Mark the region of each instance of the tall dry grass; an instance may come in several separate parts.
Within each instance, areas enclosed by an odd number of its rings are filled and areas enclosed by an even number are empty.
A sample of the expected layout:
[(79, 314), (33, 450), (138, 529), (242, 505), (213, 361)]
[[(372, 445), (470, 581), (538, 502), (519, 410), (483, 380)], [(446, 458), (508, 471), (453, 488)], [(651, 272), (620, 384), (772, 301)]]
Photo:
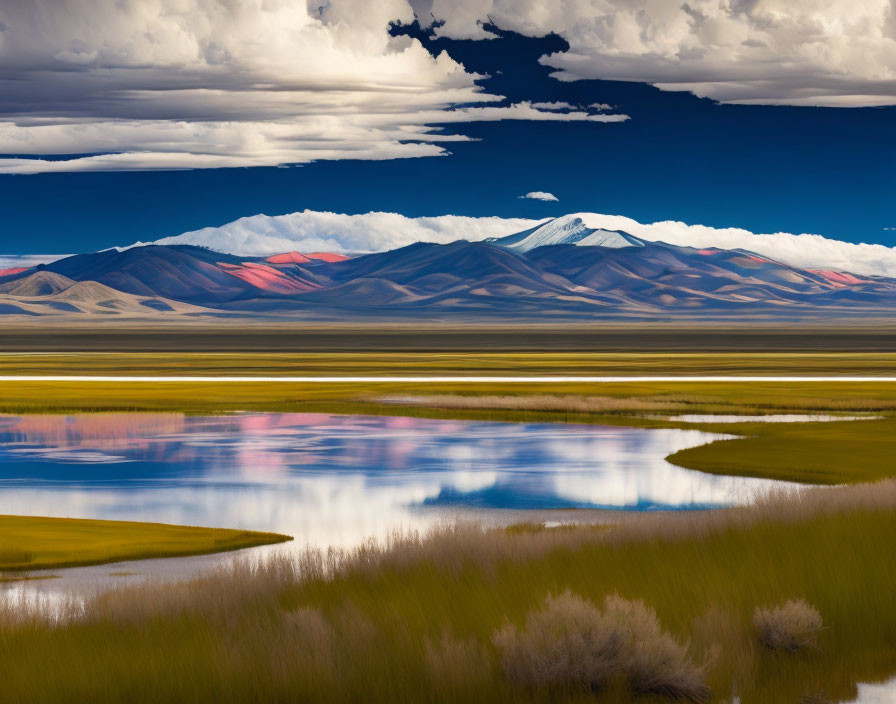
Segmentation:
[(493, 409), (523, 411), (555, 411), (575, 413), (607, 413), (633, 411), (648, 412), (685, 410), (690, 406), (685, 398), (644, 399), (633, 397), (589, 396), (572, 394), (564, 395), (541, 394), (535, 395), (481, 395), (433, 394), (431, 395), (417, 395), (383, 396), (372, 399), (380, 403), (396, 405), (468, 410)]
[[(709, 700), (789, 704), (819, 690), (838, 700), (847, 699), (857, 677), (878, 679), (896, 672), (896, 651), (891, 640), (896, 624), (891, 594), (896, 566), (888, 547), (896, 538), (896, 482), (772, 495), (749, 508), (690, 514), (674, 513), (621, 518), (615, 526), (528, 527), (524, 530), (487, 529), (475, 524), (444, 525), (427, 534), (405, 533), (347, 550), (318, 550), (256, 562), (239, 560), (190, 582), (125, 586), (76, 604), (55, 621), (6, 606), (0, 612), (0, 657), (6, 702), (96, 701), (344, 702), (365, 701), (581, 701), (582, 689), (513, 685), (526, 676), (506, 677), (501, 658), (511, 640), (492, 639), (503, 624), (515, 624), (518, 640), (530, 631), (528, 617), (545, 611), (544, 596), (570, 590), (592, 605), (584, 610), (620, 643), (606, 686), (593, 693), (594, 701), (618, 704), (646, 691), (644, 703), (662, 701), (686, 689), (700, 696), (695, 672), (711, 690)], [(752, 621), (755, 608), (800, 597), (816, 605), (830, 627), (819, 635), (819, 649), (770, 651), (759, 644)], [(586, 620), (572, 607), (565, 609), (569, 631)], [(552, 611), (544, 619), (545, 633), (558, 626)]]
[(595, 414), (635, 412), (659, 413), (703, 409), (709, 412), (731, 412), (732, 408), (738, 413), (748, 414), (761, 409), (770, 412), (793, 411), (872, 411), (882, 412), (896, 410), (896, 401), (892, 398), (857, 397), (854, 393), (844, 397), (801, 397), (791, 394), (777, 394), (767, 397), (761, 395), (751, 399), (722, 397), (715, 393), (703, 393), (690, 389), (688, 393), (676, 392), (670, 388), (652, 393), (624, 394), (596, 396), (579, 393), (561, 394), (502, 394), (472, 393), (468, 394), (442, 393), (373, 396), (366, 400), (388, 405), (459, 410), (493, 410)]

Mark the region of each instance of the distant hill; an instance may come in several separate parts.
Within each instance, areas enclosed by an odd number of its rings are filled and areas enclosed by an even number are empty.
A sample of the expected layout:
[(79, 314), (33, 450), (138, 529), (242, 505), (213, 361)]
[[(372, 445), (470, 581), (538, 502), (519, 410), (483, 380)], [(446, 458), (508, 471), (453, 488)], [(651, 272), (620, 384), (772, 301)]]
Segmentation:
[[(0, 293), (15, 296), (49, 296), (61, 292), (75, 284), (74, 280), (53, 272), (40, 270), (29, 275), (4, 283), (0, 283)], [(26, 269), (15, 273), (27, 273)]]
[(580, 216), (564, 216), (510, 236), (481, 242), (457, 241), (446, 245), (419, 243), (391, 251), (350, 258), (290, 252), (265, 258), (238, 257), (188, 245), (153, 245), (69, 257), (13, 276), (0, 278), (0, 294), (12, 309), (27, 307), (26, 297), (45, 297), (44, 305), (127, 311), (152, 310), (152, 315), (183, 312), (178, 306), (192, 306), (193, 313), (288, 319), (431, 319), (454, 318), (506, 321), (557, 319), (596, 320), (823, 320), (852, 318), (881, 319), (896, 317), (896, 280), (825, 269), (801, 269), (743, 250), (686, 247), (643, 240), (627, 232), (589, 227)]
[(94, 281), (76, 281), (49, 271), (39, 270), (18, 279), (0, 284), (0, 313), (7, 315), (19, 315), (31, 317), (62, 316), (81, 318), (92, 316), (126, 318), (154, 318), (173, 315), (198, 315), (214, 313), (214, 311), (177, 301), (162, 298), (139, 296), (120, 291)]

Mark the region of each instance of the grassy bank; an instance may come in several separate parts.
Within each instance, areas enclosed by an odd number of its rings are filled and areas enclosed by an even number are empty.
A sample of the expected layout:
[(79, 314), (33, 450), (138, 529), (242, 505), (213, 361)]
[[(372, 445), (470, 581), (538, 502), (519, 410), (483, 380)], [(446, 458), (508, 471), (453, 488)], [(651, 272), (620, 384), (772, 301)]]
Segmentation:
[[(257, 569), (244, 564), (188, 584), (121, 588), (91, 601), (75, 622), (55, 627), (6, 614), (0, 627), (0, 660), (4, 665), (5, 702), (96, 701), (346, 702), (357, 701), (586, 701), (619, 703), (633, 700), (624, 676), (595, 692), (516, 684), (505, 676), (494, 634), (507, 623), (520, 626), (548, 595), (568, 590), (598, 605), (611, 593), (656, 611), (662, 631), (688, 646), (687, 656), (710, 689), (712, 702), (727, 702), (736, 693), (744, 704), (792, 704), (814, 694), (835, 702), (854, 697), (856, 681), (879, 681), (896, 672), (896, 618), (890, 588), (896, 578), (896, 559), (885, 547), (896, 541), (896, 482), (808, 493), (798, 503), (774, 498), (750, 508), (711, 513), (635, 517), (608, 530), (524, 528), (486, 532), (458, 526), (421, 539), (407, 537), (386, 548), (366, 546), (350, 554), (310, 554), (294, 561), (275, 561)], [(818, 609), (825, 624), (816, 647), (793, 653), (770, 650), (761, 644), (752, 622), (754, 610), (801, 597)], [(638, 697), (637, 702), (669, 702), (657, 694)]]
[(238, 530), (191, 527), (149, 523), (21, 516), (0, 516), (0, 572), (7, 572), (57, 568), (151, 558), (172, 557), (222, 552), (286, 541), (290, 537), (277, 534)]

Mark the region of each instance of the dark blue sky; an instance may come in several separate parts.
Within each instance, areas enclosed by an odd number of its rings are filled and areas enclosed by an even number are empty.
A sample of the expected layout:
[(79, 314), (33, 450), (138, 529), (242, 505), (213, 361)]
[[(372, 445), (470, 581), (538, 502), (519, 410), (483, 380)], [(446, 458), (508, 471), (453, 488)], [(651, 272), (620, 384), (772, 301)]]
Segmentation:
[[(0, 251), (5, 254), (84, 251), (167, 236), (259, 213), (275, 215), (307, 208), (352, 213), (380, 210), (400, 212), (410, 216), (447, 214), (543, 217), (582, 210), (625, 215), (643, 221), (670, 219), (715, 226), (737, 226), (760, 232), (812, 232), (847, 240), (896, 244), (894, 201), (896, 150), (896, 108), (843, 109), (721, 105), (683, 93), (662, 92), (647, 85), (604, 81), (558, 82), (536, 59), (565, 45), (559, 38), (530, 39), (507, 35), (490, 41), (432, 40), (433, 50), (445, 49), (470, 70), (493, 75), (483, 86), (514, 101), (566, 101), (574, 104), (609, 103), (632, 118), (625, 123), (529, 122), (465, 123), (448, 128), (479, 140), (450, 144), (451, 156), (374, 162), (334, 161), (289, 168), (224, 169), (165, 172), (68, 173), (0, 177)], [(519, 200), (520, 193), (548, 190), (560, 199), (558, 203)]]

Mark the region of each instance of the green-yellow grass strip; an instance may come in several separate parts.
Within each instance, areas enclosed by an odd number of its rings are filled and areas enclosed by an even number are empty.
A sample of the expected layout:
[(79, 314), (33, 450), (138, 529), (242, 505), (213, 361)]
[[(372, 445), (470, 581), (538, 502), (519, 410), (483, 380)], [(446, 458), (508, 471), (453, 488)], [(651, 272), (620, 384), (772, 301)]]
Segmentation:
[(892, 374), (896, 368), (896, 353), (809, 353), (805, 352), (731, 353), (600, 353), (578, 352), (566, 353), (458, 352), (436, 353), (373, 353), (215, 353), (78, 353), (0, 354), (0, 375), (15, 374), (59, 374), (202, 375), (253, 374), (257, 375), (426, 374), (476, 373), (503, 374), (737, 374), (741, 375), (782, 374)]
[(154, 523), (0, 515), (0, 571), (13, 572), (90, 565), (142, 559), (186, 556), (230, 551), (292, 540), (289, 536), (272, 533), (227, 529), (182, 526)]
[(209, 413), (241, 410), (288, 411), (328, 410), (366, 407), (369, 413), (378, 397), (427, 394), (528, 395), (534, 394), (595, 396), (641, 400), (646, 411), (650, 406), (660, 412), (670, 408), (691, 413), (736, 412), (775, 412), (786, 410), (896, 411), (896, 383), (758, 383), (754, 384), (697, 383), (679, 382), (638, 382), (619, 384), (555, 383), (522, 388), (509, 384), (491, 383), (468, 387), (451, 383), (421, 383), (367, 384), (359, 382), (326, 384), (276, 383), (253, 382), (225, 385), (170, 382), (166, 384), (47, 382), (19, 382), (0, 385), (0, 413), (140, 410)]

